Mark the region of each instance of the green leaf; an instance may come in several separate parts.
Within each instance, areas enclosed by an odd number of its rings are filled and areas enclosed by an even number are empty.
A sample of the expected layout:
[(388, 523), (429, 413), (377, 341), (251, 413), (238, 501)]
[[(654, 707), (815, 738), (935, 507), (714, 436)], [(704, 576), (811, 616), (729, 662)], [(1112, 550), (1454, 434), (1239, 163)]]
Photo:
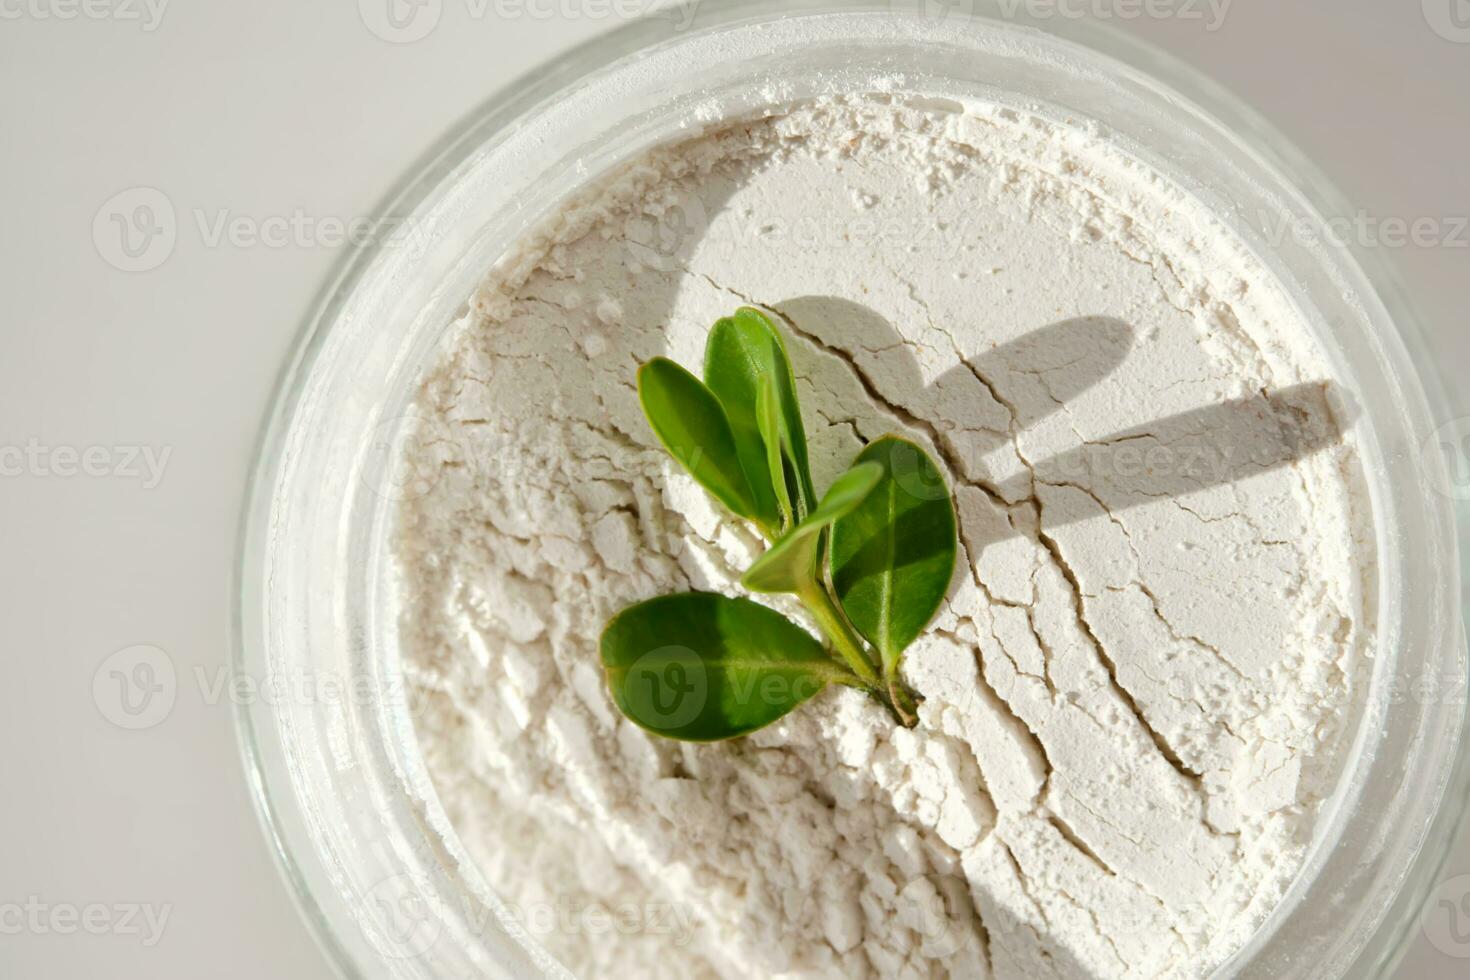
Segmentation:
[(743, 576), (742, 584), (752, 591), (764, 593), (798, 593), (820, 581), (818, 563), (822, 531), (859, 508), (884, 478), (886, 472), (879, 463), (859, 461), (834, 483), (816, 509), (794, 529), (768, 549)]
[(853, 625), (881, 654), (886, 676), (894, 677), (902, 651), (922, 633), (946, 596), (953, 575), (957, 548), (956, 518), (950, 491), (940, 470), (919, 446), (891, 435), (867, 446), (857, 459), (881, 465), (884, 474), (881, 483), (860, 505), (833, 525), (830, 550), (833, 583), (843, 610)]
[(770, 724), (819, 692), (829, 681), (846, 682), (850, 676), (830, 660), (820, 643), (781, 615), (751, 601), (707, 593), (689, 593), (660, 597), (625, 609), (610, 621), (601, 638), (601, 655), (612, 695), (620, 710), (636, 724), (656, 734), (685, 741), (710, 742), (741, 736)]
[[(759, 403), (762, 379), (768, 379), (774, 388), (786, 437), (782, 448), (792, 470), (790, 495), (794, 497), (798, 519), (808, 512), (815, 497), (810, 474), (806, 439), (793, 372), (783, 339), (773, 322), (760, 310), (744, 306), (733, 316), (716, 321), (707, 340), (704, 371), (705, 381), (723, 404), (748, 473), (771, 473), (766, 441), (761, 434)], [(773, 480), (770, 490), (770, 502), (774, 513), (777, 499)]]
[(795, 521), (795, 513), (791, 499), (791, 487), (787, 477), (786, 454), (783, 448), (789, 441), (781, 415), (779, 397), (776, 392), (776, 388), (768, 377), (760, 380), (757, 411), (758, 427), (766, 450), (768, 475), (775, 492), (783, 530), (790, 528)]
[(645, 415), (659, 440), (701, 486), (737, 515), (757, 522), (765, 528), (774, 527), (777, 522), (773, 511), (765, 510), (756, 498), (738, 453), (731, 425), (719, 400), (704, 383), (676, 363), (665, 358), (655, 358), (638, 371), (638, 392)]

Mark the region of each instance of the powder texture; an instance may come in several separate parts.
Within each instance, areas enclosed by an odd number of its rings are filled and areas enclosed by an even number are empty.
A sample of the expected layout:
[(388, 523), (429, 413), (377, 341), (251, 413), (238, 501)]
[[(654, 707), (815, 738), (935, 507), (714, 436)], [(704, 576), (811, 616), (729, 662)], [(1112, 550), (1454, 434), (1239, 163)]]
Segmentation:
[[(488, 275), (425, 382), (405, 463), (419, 478), (400, 515), (403, 636), (409, 681), (424, 697), (419, 736), (440, 800), (482, 873), (543, 945), (578, 975), (590, 977), (1203, 977), (1237, 950), (1282, 899), (1338, 777), (1373, 633), (1371, 536), (1343, 398), (1305, 320), (1277, 282), (1202, 205), (1090, 129), (992, 107), (885, 96), (796, 105), (654, 150), (572, 202)], [(898, 729), (884, 709), (853, 690), (830, 690), (774, 727), (733, 743), (697, 747), (655, 739), (619, 716), (605, 688), (596, 643), (606, 619), (633, 601), (692, 588), (733, 594), (761, 543), (675, 467), (643, 421), (632, 382), (639, 363), (663, 354), (697, 370), (710, 323), (745, 303), (774, 310), (790, 340), (820, 492), (868, 441), (894, 431), (919, 441), (946, 467), (956, 494), (963, 550), (948, 604), (907, 657), (906, 679), (924, 698), (917, 729)]]

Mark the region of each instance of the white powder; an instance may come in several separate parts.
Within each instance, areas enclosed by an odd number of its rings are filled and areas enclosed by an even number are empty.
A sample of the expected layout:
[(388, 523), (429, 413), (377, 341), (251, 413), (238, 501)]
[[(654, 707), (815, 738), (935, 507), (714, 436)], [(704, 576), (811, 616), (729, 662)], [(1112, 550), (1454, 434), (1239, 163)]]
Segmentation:
[[(421, 393), (422, 430), (406, 458), (427, 489), (403, 505), (400, 556), (410, 681), (427, 699), (420, 740), (443, 804), (485, 876), (553, 954), (582, 976), (1201, 977), (1238, 949), (1271, 911), (1299, 869), (1322, 802), (1336, 782), (1373, 631), (1367, 510), (1329, 367), (1279, 284), (1189, 197), (1091, 132), (993, 108), (857, 97), (801, 106), (655, 151), (567, 208), (489, 276)], [(628, 603), (687, 588), (729, 592), (760, 548), (753, 531), (720, 511), (658, 448), (634, 397), (635, 367), (661, 353), (697, 369), (709, 324), (747, 302), (778, 311), (790, 336), (820, 488), (869, 440), (896, 430), (931, 446), (956, 487), (964, 550), (949, 604), (907, 658), (907, 679), (925, 698), (917, 730), (900, 730), (877, 704), (850, 690), (831, 690), (778, 725), (735, 743), (692, 747), (653, 738), (619, 717), (606, 692), (595, 644), (605, 620)]]

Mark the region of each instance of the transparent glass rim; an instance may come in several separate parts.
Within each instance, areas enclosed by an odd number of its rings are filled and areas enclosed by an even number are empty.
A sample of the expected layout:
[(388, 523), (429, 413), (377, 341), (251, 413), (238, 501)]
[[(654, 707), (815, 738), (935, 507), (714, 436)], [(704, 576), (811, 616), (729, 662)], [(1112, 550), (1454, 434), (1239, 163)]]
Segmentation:
[[(338, 315), (379, 258), (384, 242), (376, 237), (343, 254), (309, 309), (278, 378), (255, 449), (248, 492), (239, 527), (232, 622), (234, 670), (242, 676), (256, 675), (262, 662), (265, 554), (280, 467), (296, 408)], [(1195, 69), (1107, 24), (1092, 20), (1029, 20), (1025, 12), (1005, 13), (991, 0), (977, 0), (970, 21), (1033, 29), (1098, 53), (1184, 97), (1199, 116), (1254, 152), (1263, 167), (1299, 193), (1318, 215), (1349, 213), (1342, 195), (1313, 163), (1252, 109)], [(645, 20), (624, 25), (562, 54), (493, 95), (432, 146), (384, 198), (376, 213), (385, 218), (412, 213), (488, 139), (538, 110), (563, 89), (627, 57), (671, 40), (666, 22)], [(279, 759), (265, 748), (264, 730), (277, 723), (269, 704), (241, 704), (236, 713), (243, 760), (259, 819), (298, 905), (334, 967), (345, 977), (376, 976), (342, 940), (305, 867), (315, 858), (307, 852)], [(1389, 975), (1414, 938), (1421, 910), (1436, 886), (1462, 826), (1470, 793), (1470, 757), (1464, 749), (1464, 711), (1454, 723), (1457, 735), (1452, 764), (1445, 767), (1440, 805), (1427, 821), (1418, 852), (1406, 860), (1401, 885), (1346, 975), (1376, 977)], [(1392, 265), (1382, 254), (1354, 248), (1350, 261), (1372, 288), (1366, 299), (1380, 303), (1393, 330), (1388, 343), (1401, 345), (1409, 385), (1423, 394), (1426, 422), (1456, 415), (1425, 333)], [(899, 3), (853, 3), (840, 0), (705, 0), (699, 11), (699, 32), (751, 21), (829, 13), (892, 12)], [(1470, 510), (1463, 504), (1454, 509), (1461, 567), (1470, 551)], [(1469, 608), (1462, 594), (1456, 605), (1461, 621)]]

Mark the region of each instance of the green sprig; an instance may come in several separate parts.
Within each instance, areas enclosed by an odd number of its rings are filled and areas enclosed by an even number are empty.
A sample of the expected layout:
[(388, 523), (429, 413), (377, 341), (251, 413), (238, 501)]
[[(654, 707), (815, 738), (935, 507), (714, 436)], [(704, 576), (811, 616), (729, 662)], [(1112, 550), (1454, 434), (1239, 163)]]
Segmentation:
[(958, 548), (953, 500), (939, 468), (917, 444), (890, 434), (867, 446), (852, 465), (817, 501), (795, 381), (784, 340), (768, 315), (748, 306), (715, 324), (707, 341), (703, 381), (668, 359), (651, 360), (638, 371), (639, 398), (656, 437), (693, 478), (730, 512), (754, 524), (771, 545), (741, 579), (750, 592), (795, 595), (827, 639), (826, 646), (778, 613), (752, 601), (701, 592), (659, 597), (627, 608), (610, 621), (601, 638), (601, 654), (614, 700), (628, 718), (656, 734), (691, 742), (736, 738), (776, 721), (833, 682), (855, 687), (884, 703), (905, 726), (916, 724), (915, 699), (901, 681), (902, 655), (932, 620), (948, 591)]

